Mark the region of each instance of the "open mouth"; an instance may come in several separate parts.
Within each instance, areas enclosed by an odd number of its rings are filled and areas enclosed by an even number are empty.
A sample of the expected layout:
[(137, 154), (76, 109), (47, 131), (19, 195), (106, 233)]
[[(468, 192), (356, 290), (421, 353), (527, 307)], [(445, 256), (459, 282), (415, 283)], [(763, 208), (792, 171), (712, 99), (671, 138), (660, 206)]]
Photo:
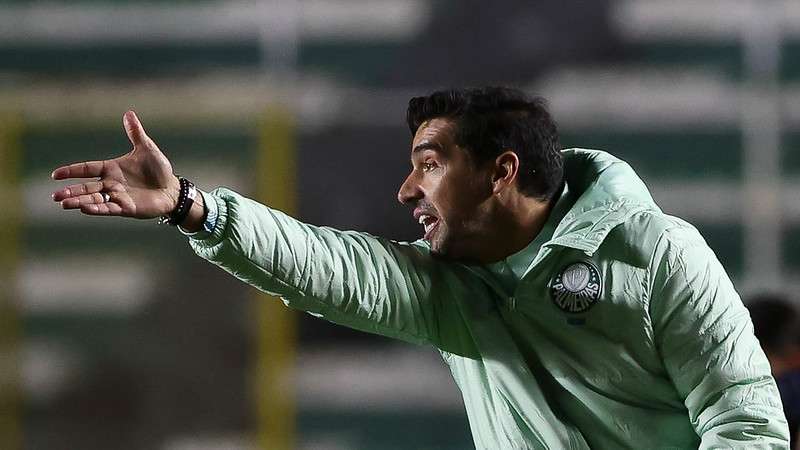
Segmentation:
[(430, 241), (433, 234), (439, 225), (440, 219), (432, 215), (424, 214), (420, 214), (418, 218), (419, 223), (424, 226), (424, 235), (423, 239)]

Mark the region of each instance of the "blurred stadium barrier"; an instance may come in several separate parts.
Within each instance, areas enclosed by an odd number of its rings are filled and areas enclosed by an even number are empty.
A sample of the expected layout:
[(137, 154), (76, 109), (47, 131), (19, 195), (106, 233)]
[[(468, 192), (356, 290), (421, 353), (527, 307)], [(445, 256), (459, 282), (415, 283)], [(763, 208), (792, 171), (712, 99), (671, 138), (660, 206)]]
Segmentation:
[(19, 234), (21, 213), (20, 209), (19, 170), (21, 122), (18, 116), (7, 114), (0, 114), (0, 212), (0, 280), (0, 448), (16, 449), (21, 447), (22, 440), (21, 407), (22, 401), (20, 363), (20, 343), (22, 338), (17, 307), (18, 293), (15, 288), (19, 257)]

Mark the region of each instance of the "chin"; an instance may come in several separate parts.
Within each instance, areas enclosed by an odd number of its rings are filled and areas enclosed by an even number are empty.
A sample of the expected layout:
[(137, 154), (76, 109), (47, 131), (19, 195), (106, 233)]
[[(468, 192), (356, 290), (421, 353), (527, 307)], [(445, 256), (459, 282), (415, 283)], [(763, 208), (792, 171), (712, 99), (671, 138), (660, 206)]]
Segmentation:
[(435, 243), (431, 243), (431, 256), (438, 260), (454, 262), (464, 262), (470, 259), (464, 255), (460, 254), (457, 249), (453, 249), (452, 246), (442, 245)]
[(442, 246), (440, 242), (435, 241), (433, 242), (429, 242), (430, 248), (430, 254), (435, 258), (444, 260), (453, 259), (451, 254), (446, 247)]
[(438, 260), (452, 262), (456, 262), (469, 265), (478, 264), (481, 259), (474, 249), (469, 244), (470, 242), (460, 236), (454, 240), (452, 234), (449, 239), (435, 239), (441, 236), (434, 236), (433, 242), (429, 242), (431, 256)]
[(471, 260), (468, 249), (465, 245), (467, 242), (457, 235), (453, 235), (444, 224), (440, 224), (439, 228), (435, 230), (429, 242), (431, 256), (439, 260), (455, 262), (465, 262)]
[(433, 247), (431, 247), (430, 254), (433, 257), (437, 259), (442, 259), (444, 260), (448, 259), (448, 255), (440, 250)]

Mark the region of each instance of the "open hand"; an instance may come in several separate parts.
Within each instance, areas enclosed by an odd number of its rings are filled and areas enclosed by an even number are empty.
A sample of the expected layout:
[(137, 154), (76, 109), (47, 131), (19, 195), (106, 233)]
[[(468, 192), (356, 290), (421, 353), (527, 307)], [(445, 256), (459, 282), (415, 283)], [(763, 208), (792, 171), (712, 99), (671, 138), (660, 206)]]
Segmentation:
[(148, 219), (167, 215), (176, 207), (180, 188), (179, 181), (173, 173), (171, 164), (155, 143), (148, 137), (135, 113), (130, 110), (123, 115), (124, 128), (133, 147), (130, 152), (114, 159), (76, 163), (60, 167), (53, 171), (51, 177), (55, 180), (74, 178), (94, 178), (93, 180), (67, 186), (53, 193), (52, 200), (60, 202), (64, 209), (80, 209), (82, 213), (93, 215), (119, 216)]

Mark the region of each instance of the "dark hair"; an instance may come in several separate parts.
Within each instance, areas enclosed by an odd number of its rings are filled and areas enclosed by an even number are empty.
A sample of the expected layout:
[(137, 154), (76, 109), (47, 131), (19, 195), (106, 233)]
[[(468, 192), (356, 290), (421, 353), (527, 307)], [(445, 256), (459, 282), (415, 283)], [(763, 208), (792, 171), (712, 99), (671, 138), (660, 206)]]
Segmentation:
[(407, 123), (413, 136), (421, 124), (427, 120), (440, 117), (452, 119), (456, 126), (455, 142), (470, 153), (478, 165), (493, 159), (508, 149), (514, 151), (520, 160), (519, 177), (519, 188), (526, 195), (548, 201), (558, 195), (563, 185), (564, 169), (556, 125), (548, 111), (546, 100), (540, 97), (530, 98), (519, 90), (502, 87), (485, 87), (468, 89), (454, 89), (435, 92), (427, 96), (415, 97), (410, 100), (407, 112)]
[(747, 304), (754, 327), (754, 333), (765, 350), (776, 352), (784, 351), (787, 345), (795, 345), (800, 344), (800, 315), (787, 298), (779, 294), (761, 294), (749, 299)]

